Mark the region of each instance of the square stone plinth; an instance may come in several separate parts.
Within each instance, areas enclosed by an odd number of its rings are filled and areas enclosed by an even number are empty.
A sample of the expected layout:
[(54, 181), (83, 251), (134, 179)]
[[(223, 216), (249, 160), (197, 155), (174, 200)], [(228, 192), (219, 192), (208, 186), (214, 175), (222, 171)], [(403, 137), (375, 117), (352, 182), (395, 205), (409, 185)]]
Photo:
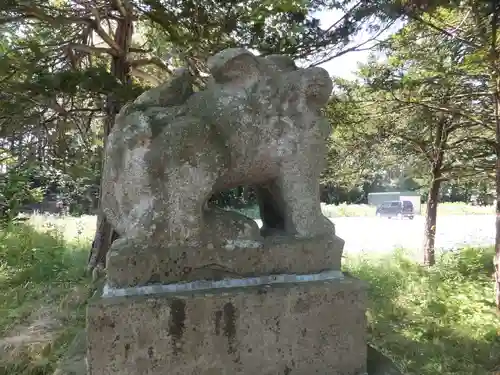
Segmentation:
[(248, 277), (286, 273), (291, 274), (304, 274), (321, 272), (325, 270), (340, 270), (344, 240), (332, 234), (312, 238), (302, 239), (283, 237), (266, 237), (260, 247), (217, 247), (213, 248), (175, 247), (166, 248), (153, 245), (143, 246), (139, 243), (131, 242), (123, 245), (120, 251), (112, 250), (108, 253), (107, 264), (107, 276), (109, 284), (115, 287), (143, 286), (153, 283), (161, 283), (165, 284), (198, 280), (218, 280), (230, 277)]
[(346, 278), (334, 280), (222, 289), (183, 293), (128, 297), (97, 298), (88, 306), (87, 317), (88, 348), (87, 353), (88, 375), (244, 375), (312, 375), (360, 375), (366, 372), (366, 349), (365, 286), (357, 279)]

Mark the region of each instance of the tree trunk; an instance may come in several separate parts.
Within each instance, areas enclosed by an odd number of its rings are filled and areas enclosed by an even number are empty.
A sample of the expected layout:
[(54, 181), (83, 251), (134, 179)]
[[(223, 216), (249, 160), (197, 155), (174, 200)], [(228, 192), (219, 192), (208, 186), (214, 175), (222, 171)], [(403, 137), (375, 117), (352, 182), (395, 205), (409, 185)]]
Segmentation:
[[(121, 50), (116, 58), (114, 55), (111, 62), (111, 74), (115, 77), (125, 86), (131, 84), (130, 67), (128, 63), (127, 56), (130, 47), (133, 30), (133, 22), (132, 13), (129, 9), (129, 13), (117, 21), (117, 25), (114, 40)], [(114, 230), (103, 213), (99, 203), (98, 217), (96, 231), (92, 247), (90, 251), (88, 263), (88, 269), (93, 270), (96, 268), (105, 268), (107, 253), (113, 241), (118, 238), (118, 234)], [(106, 148), (107, 138), (114, 124), (116, 116), (123, 105), (119, 97), (112, 93), (108, 95), (106, 102), (106, 117), (104, 127), (104, 146)], [(101, 171), (105, 161), (103, 158), (101, 166)], [(102, 192), (102, 180), (100, 192)]]
[(498, 0), (491, 1), (491, 42), (489, 54), (490, 59), (491, 79), (493, 95), (495, 125), (496, 133), (496, 221), (495, 225), (496, 229), (494, 266), (495, 272), (495, 301), (497, 309), (500, 311), (500, 69), (499, 65), (500, 61), (499, 54), (497, 50), (498, 24)]
[(431, 266), (435, 264), (435, 240), (437, 217), (437, 210), (439, 194), (441, 182), (436, 176), (433, 176), (428, 194), (424, 236), (424, 264), (427, 266)]
[(495, 277), (495, 302), (498, 310), (500, 311), (500, 76), (497, 71), (494, 75), (494, 107), (496, 131), (496, 221), (495, 225), (496, 229), (495, 244), (495, 255), (494, 259)]
[[(500, 311), (500, 125), (497, 120), (496, 137), (496, 204), (496, 218), (495, 227), (496, 231), (495, 242), (495, 247), (494, 266), (495, 272), (494, 276), (495, 282), (495, 300), (496, 306), (498, 311)], [(498, 109), (498, 102), (496, 105)]]
[(427, 203), (427, 208), (424, 235), (424, 265), (431, 266), (435, 264), (435, 239), (437, 219), (437, 211), (439, 195), (442, 179), (442, 170), (444, 158), (445, 146), (448, 138), (447, 125), (447, 118), (442, 112), (436, 124), (436, 132), (434, 138), (432, 151), (429, 156), (431, 163), (431, 180), (429, 188)]

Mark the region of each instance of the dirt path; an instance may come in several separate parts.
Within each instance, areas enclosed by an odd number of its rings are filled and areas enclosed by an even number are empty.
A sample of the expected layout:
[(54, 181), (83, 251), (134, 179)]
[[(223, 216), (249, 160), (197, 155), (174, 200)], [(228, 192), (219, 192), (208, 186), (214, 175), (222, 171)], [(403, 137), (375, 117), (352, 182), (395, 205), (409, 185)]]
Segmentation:
[(53, 375), (87, 375), (86, 360), (86, 333), (83, 328), (80, 333), (78, 333), (68, 349), (66, 354), (63, 360), (59, 364), (56, 370)]
[(53, 344), (63, 328), (61, 322), (55, 316), (52, 306), (42, 306), (31, 313), (24, 323), (18, 325), (11, 329), (5, 337), (0, 338), (0, 373), (25, 375), (33, 373), (52, 375), (52, 371), (49, 364), (52, 357), (53, 348)]
[[(10, 329), (4, 337), (0, 337), (0, 372), (5, 371), (10, 374), (22, 375), (34, 373), (52, 375), (55, 367), (55, 361), (61, 352), (54, 346), (62, 344), (60, 338), (67, 334), (67, 329), (72, 329), (71, 334), (73, 334), (79, 325), (71, 327), (71, 322), (75, 322), (71, 316), (77, 307), (81, 305), (88, 297), (88, 288), (83, 287), (71, 290), (62, 301), (54, 302), (50, 304), (40, 301), (28, 318), (22, 323)], [(85, 364), (85, 340), (84, 331), (77, 333), (77, 337), (64, 354), (64, 359), (60, 362), (54, 375), (85, 375), (86, 371)]]
[(34, 344), (42, 344), (50, 341), (54, 339), (54, 334), (61, 326), (60, 322), (55, 317), (50, 307), (46, 306), (33, 312), (31, 316), (28, 319), (28, 323), (19, 325), (12, 329), (6, 337), (0, 338), (0, 348), (12, 348)]

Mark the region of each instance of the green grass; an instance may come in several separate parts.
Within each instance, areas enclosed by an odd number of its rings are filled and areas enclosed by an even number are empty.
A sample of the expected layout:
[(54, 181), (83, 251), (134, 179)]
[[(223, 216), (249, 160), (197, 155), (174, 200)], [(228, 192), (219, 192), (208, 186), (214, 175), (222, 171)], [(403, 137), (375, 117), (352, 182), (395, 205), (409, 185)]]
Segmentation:
[(492, 261), (493, 249), (464, 249), (459, 253), (443, 255), (436, 266), (428, 269), (416, 264), (399, 252), (390, 258), (370, 259), (348, 259), (345, 266), (351, 273), (368, 282), (369, 288), (369, 304), (368, 315), (370, 339), (373, 344), (394, 359), (401, 369), (409, 374), (422, 375), (475, 375), (498, 374), (500, 367), (500, 319), (495, 312), (491, 277), (493, 270)]
[[(88, 242), (80, 242), (76, 235), (73, 242), (65, 239), (60, 231), (48, 228), (44, 232), (27, 225), (15, 225), (0, 232), (0, 341), (4, 347), (0, 352), (0, 374), (32, 375), (53, 373), (55, 365), (76, 333), (85, 326), (85, 303), (91, 292), (88, 279), (85, 275), (85, 266), (88, 253)], [(31, 343), (30, 336), (40, 339)]]
[[(322, 203), (321, 206), (324, 215), (330, 218), (341, 217), (366, 217), (375, 216), (376, 208), (365, 204), (348, 204), (330, 205)], [(455, 203), (440, 203), (438, 206), (438, 215), (442, 216), (453, 215), (483, 215), (494, 214), (495, 210), (493, 206), (475, 206), (464, 203), (459, 202)], [(259, 218), (259, 211), (257, 206), (254, 206), (243, 209), (239, 209), (238, 211), (254, 219)], [(426, 210), (425, 204), (422, 204), (422, 215), (424, 215)]]
[[(66, 240), (72, 242), (87, 243), (91, 241), (95, 232), (96, 220), (96, 216), (86, 215), (80, 217), (43, 215), (35, 214), (30, 217), (29, 224), (38, 231), (43, 232), (58, 232)], [(357, 205), (339, 204), (341, 205), (329, 205), (322, 203), (322, 210), (326, 217), (366, 217), (375, 216), (375, 207), (361, 204)], [(463, 203), (441, 203), (438, 207), (438, 215), (481, 215), (494, 214), (495, 211), (493, 206), (474, 206)], [(260, 219), (258, 206), (253, 206), (246, 208), (236, 210), (253, 219)], [(422, 214), (425, 214), (425, 205), (422, 205)]]
[[(345, 217), (368, 216), (375, 216), (376, 207), (363, 204), (351, 205), (346, 204), (332, 205), (322, 204), (322, 210), (326, 217)], [(493, 206), (476, 206), (464, 203), (459, 202), (455, 203), (440, 203), (438, 206), (438, 215), (442, 216), (455, 215), (483, 215), (494, 214), (495, 210)], [(422, 203), (421, 210), (421, 214), (425, 216), (426, 209), (426, 205)]]
[[(465, 249), (460, 252), (443, 256), (435, 267), (425, 269), (399, 253), (389, 258), (347, 258), (345, 268), (369, 284), (369, 303), (367, 312), (371, 343), (389, 356), (406, 372), (413, 375), (487, 375), (500, 371), (500, 319), (495, 313), (491, 278), (493, 253), (491, 249)], [(53, 335), (40, 343), (25, 344), (0, 353), (0, 375), (52, 375), (57, 361), (63, 355), (74, 336), (83, 329), (86, 302), (93, 289), (85, 272), (87, 257), (94, 226), (93, 217), (71, 218), (50, 218), (34, 215), (27, 225), (14, 226), (0, 232), (0, 341), (31, 326), (42, 311), (61, 324), (49, 332)]]

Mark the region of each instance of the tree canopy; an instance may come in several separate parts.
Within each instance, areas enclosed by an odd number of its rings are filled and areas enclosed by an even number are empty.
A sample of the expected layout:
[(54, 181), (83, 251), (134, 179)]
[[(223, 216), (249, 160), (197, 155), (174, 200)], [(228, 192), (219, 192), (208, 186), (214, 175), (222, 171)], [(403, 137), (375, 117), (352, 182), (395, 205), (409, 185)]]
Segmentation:
[[(98, 213), (102, 150), (120, 107), (148, 88), (166, 80), (178, 66), (187, 66), (196, 78), (195, 89), (202, 89), (206, 78), (205, 58), (225, 48), (239, 46), (254, 50), (263, 55), (278, 53), (289, 55), (305, 66), (316, 66), (355, 50), (372, 49), (374, 53), (367, 63), (359, 67), (356, 81), (335, 77), (335, 89), (325, 113), (333, 125), (327, 158), (328, 165), (322, 176), (323, 198), (329, 202), (365, 202), (368, 192), (406, 189), (420, 191), (427, 200), (427, 251), (431, 258), (436, 224), (435, 209), (440, 200), (470, 200), (473, 195), (481, 195), (486, 203), (493, 187), (500, 194), (500, 104), (500, 61), (498, 53), (498, 3), (470, 0), (398, 1), (297, 0), (259, 1), (182, 0), (174, 3), (161, 0), (8, 0), (0, 4), (0, 162), (3, 181), (0, 185), (3, 214), (13, 218), (17, 206), (53, 194), (65, 196), (71, 203), (72, 213)], [(221, 204), (237, 201), (251, 203), (254, 196), (245, 186), (214, 199)], [(114, 237), (101, 214), (95, 244), (105, 250)], [(338, 10), (342, 16), (327, 25), (320, 24), (318, 14), (326, 10)], [(353, 44), (354, 36), (368, 32), (370, 40)], [(404, 26), (387, 38), (387, 30), (397, 21)], [(25, 193), (23, 198), (12, 193), (16, 189)]]

